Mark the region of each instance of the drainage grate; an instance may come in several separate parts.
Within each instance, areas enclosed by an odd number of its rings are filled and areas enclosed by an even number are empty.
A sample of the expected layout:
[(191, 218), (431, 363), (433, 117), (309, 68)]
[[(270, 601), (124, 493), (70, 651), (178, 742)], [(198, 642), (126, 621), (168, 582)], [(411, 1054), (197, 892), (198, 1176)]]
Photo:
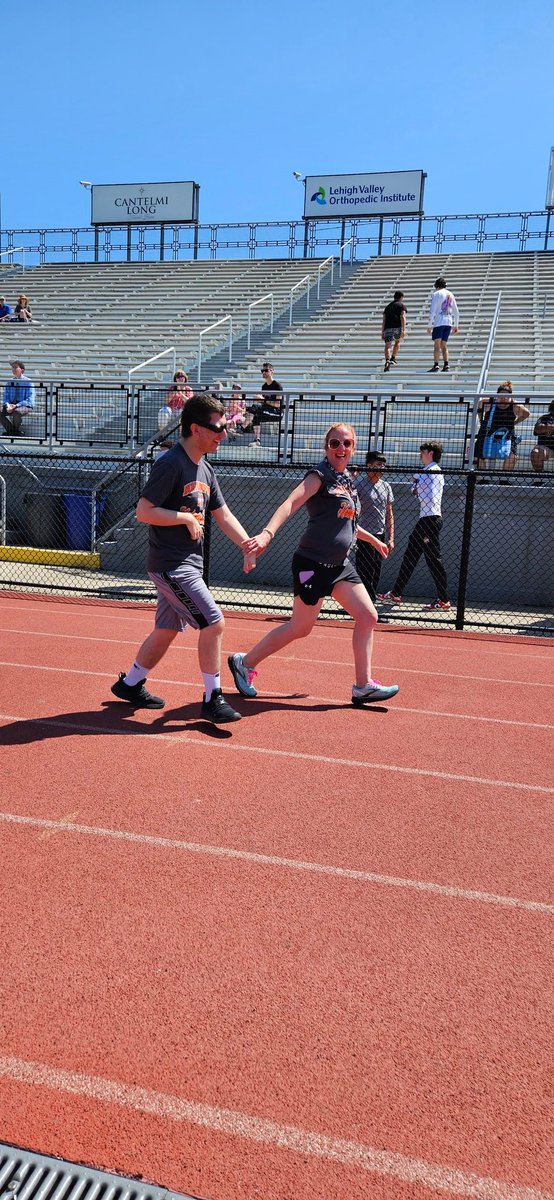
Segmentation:
[(108, 1173), (14, 1147), (0, 1142), (0, 1200), (199, 1200), (193, 1197), (171, 1192), (163, 1188), (150, 1186), (133, 1179)]

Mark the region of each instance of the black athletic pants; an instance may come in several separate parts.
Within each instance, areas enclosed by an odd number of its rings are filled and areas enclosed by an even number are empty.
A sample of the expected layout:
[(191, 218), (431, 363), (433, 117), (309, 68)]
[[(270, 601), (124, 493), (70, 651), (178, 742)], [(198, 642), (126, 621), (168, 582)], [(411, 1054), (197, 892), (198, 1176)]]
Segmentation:
[(438, 598), (443, 601), (448, 601), (447, 577), (442, 558), (439, 537), (443, 522), (440, 516), (428, 516), (419, 519), (410, 536), (402, 561), (397, 578), (391, 589), (395, 595), (401, 596), (422, 554), (424, 554), (427, 565), (437, 588)]
[[(383, 560), (380, 554), (370, 543), (359, 541), (356, 550), (356, 569), (372, 600), (375, 602)], [(375, 535), (380, 541), (386, 541), (386, 534), (382, 532)]]

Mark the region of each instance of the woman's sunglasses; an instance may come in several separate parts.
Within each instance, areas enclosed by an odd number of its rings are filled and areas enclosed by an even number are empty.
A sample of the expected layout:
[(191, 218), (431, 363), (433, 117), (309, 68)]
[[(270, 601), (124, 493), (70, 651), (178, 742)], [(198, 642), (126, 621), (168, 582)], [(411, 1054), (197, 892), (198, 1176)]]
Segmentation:
[(341, 440), (337, 438), (330, 438), (328, 442), (328, 446), (333, 449), (338, 449), (341, 445), (348, 449), (353, 447), (353, 439), (347, 438)]

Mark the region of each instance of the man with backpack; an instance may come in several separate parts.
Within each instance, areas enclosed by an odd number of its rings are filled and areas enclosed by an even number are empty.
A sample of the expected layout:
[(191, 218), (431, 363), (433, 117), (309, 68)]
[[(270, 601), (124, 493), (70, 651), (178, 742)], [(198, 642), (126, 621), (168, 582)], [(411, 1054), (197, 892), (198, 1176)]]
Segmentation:
[(449, 372), (449, 360), (447, 343), (451, 332), (457, 334), (459, 323), (459, 311), (454, 295), (446, 288), (446, 280), (440, 276), (435, 282), (435, 289), (431, 302), (428, 327), (427, 331), (433, 338), (434, 364), (428, 373), (437, 373), (439, 369), (440, 358), (442, 353), (443, 364), (442, 368), (443, 372)]

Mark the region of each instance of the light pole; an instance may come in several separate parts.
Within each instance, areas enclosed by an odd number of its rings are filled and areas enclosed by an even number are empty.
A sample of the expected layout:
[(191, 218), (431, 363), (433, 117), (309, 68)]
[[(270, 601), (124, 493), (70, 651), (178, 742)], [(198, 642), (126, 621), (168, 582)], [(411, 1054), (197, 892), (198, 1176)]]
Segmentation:
[[(94, 261), (97, 262), (98, 260), (98, 228), (95, 224), (94, 231)], [(81, 180), (80, 179), (79, 184), (86, 189), (92, 191), (93, 184), (89, 181)]]
[[(309, 222), (304, 216), (304, 238), (303, 257), (308, 258), (308, 240)], [(302, 185), (305, 185), (306, 180), (299, 171), (293, 171), (292, 174), (296, 181)]]

